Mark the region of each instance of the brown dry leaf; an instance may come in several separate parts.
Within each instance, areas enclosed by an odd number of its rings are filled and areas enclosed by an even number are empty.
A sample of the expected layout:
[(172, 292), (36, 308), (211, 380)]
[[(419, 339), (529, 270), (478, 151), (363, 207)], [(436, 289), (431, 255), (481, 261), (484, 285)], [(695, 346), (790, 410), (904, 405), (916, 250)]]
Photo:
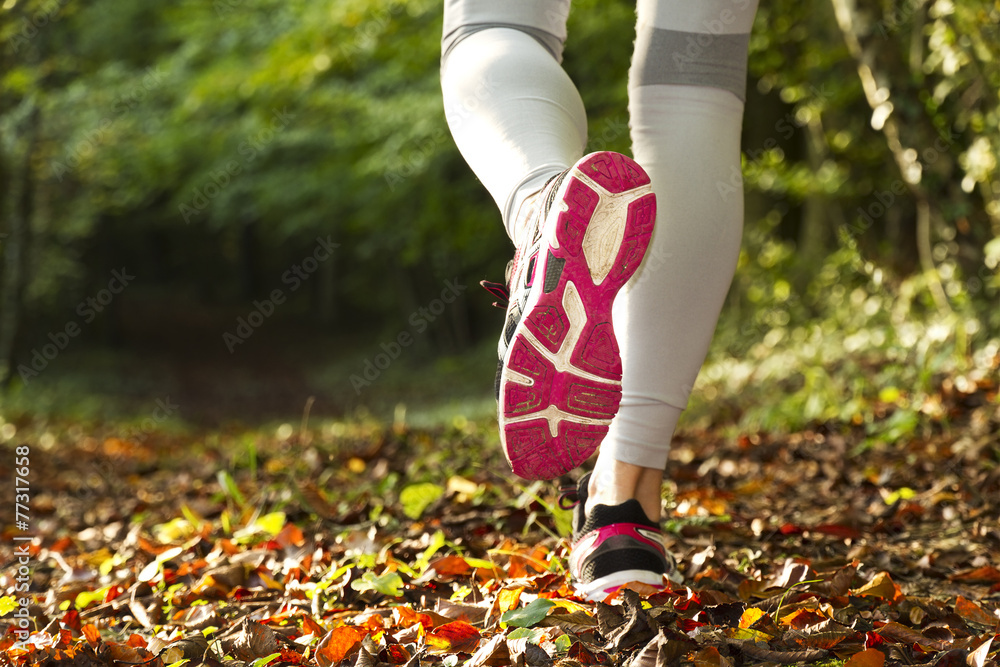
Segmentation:
[(989, 636), (980, 646), (969, 654), (967, 658), (967, 664), (971, 667), (984, 667), (994, 636)]
[(693, 654), (690, 659), (696, 667), (733, 667), (733, 662), (728, 658), (722, 655), (716, 647), (709, 646)]
[(359, 648), (364, 637), (363, 633), (356, 629), (348, 626), (340, 626), (332, 630), (321, 639), (314, 653), (317, 664), (321, 667), (333, 667), (352, 654)]
[(938, 651), (946, 650), (949, 645), (929, 638), (919, 632), (894, 621), (891, 621), (876, 631), (882, 637), (906, 644), (918, 644), (932, 648)]
[(510, 658), (509, 651), (507, 647), (506, 638), (502, 633), (497, 633), (492, 637), (479, 647), (475, 654), (469, 660), (468, 667), (481, 667), (485, 666), (498, 667), (510, 664)]
[(474, 624), (478, 624), (482, 623), (486, 616), (488, 610), (481, 605), (477, 605), (453, 602), (443, 598), (439, 598), (435, 603), (435, 611), (442, 616), (454, 620), (463, 620)]
[(850, 590), (850, 586), (857, 571), (858, 563), (855, 561), (837, 571), (832, 578), (828, 581), (830, 595), (835, 596), (845, 595)]
[(885, 654), (879, 650), (874, 648), (870, 648), (855, 654), (844, 663), (844, 667), (884, 667), (885, 661)]
[(529, 638), (525, 637), (513, 640), (509, 638), (506, 641), (511, 664), (517, 667), (539, 667), (553, 664), (550, 656), (537, 644), (530, 642)]
[(808, 648), (831, 649), (847, 638), (854, 636), (856, 632), (848, 628), (817, 632), (803, 635), (798, 633), (794, 635), (794, 641), (800, 645)]
[(781, 571), (772, 581), (770, 586), (784, 589), (806, 580), (814, 578), (810, 568), (806, 563), (789, 558), (785, 562)]
[(114, 661), (133, 664), (147, 663), (154, 658), (153, 654), (144, 648), (137, 648), (124, 644), (114, 642), (107, 644), (109, 654)]
[(231, 641), (231, 649), (236, 658), (245, 661), (251, 661), (280, 651), (284, 643), (281, 636), (268, 627), (260, 623), (244, 619), (237, 634)]
[(579, 665), (597, 665), (606, 663), (606, 656), (603, 654), (596, 654), (581, 641), (578, 641), (571, 645), (567, 653), (567, 659)]
[(959, 595), (955, 604), (955, 612), (965, 620), (974, 623), (988, 627), (993, 627), (1000, 623), (1000, 617), (992, 615), (987, 612), (978, 604)]

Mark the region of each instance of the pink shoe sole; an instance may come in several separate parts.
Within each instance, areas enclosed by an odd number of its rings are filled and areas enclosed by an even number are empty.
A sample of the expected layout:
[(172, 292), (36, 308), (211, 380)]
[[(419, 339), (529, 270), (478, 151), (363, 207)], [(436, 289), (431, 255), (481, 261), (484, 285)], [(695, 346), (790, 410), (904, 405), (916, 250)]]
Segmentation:
[(603, 440), (621, 401), (622, 363), (612, 321), (612, 304), (618, 292), (638, 269), (650, 241), (655, 219), (656, 205), (647, 174), (632, 159), (618, 153), (600, 152), (588, 155), (576, 164), (561, 182), (543, 226), (543, 243), (533, 271), (529, 270), (530, 290), (523, 315), (504, 357), (500, 385), (500, 433), (504, 451), (515, 473), (527, 479), (550, 479), (575, 468), (592, 455)]

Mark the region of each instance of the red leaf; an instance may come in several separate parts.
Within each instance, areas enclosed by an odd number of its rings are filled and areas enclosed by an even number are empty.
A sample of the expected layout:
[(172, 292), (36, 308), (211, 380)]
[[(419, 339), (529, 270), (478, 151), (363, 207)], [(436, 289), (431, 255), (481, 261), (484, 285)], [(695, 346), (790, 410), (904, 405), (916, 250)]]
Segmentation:
[(853, 656), (844, 663), (844, 667), (884, 667), (885, 661), (885, 655), (879, 649), (869, 648), (858, 653)]
[(359, 631), (349, 626), (343, 626), (332, 629), (320, 642), (315, 652), (316, 663), (321, 667), (330, 667), (337, 665), (360, 645), (364, 635)]
[(861, 535), (860, 531), (852, 527), (839, 524), (821, 524), (812, 528), (811, 530), (818, 533), (830, 535), (846, 539), (856, 539)]
[(866, 649), (886, 643), (886, 639), (880, 635), (875, 632), (867, 632), (865, 636), (865, 641), (864, 645)]
[(779, 528), (779, 532), (783, 535), (787, 535), (800, 534), (804, 532), (803, 528), (794, 524), (789, 523), (785, 523)]
[(683, 633), (688, 633), (695, 629), (695, 628), (705, 626), (706, 624), (701, 622), (695, 621), (691, 619), (686, 619), (682, 618), (677, 620), (677, 626)]
[(405, 665), (411, 658), (411, 657), (404, 647), (398, 644), (389, 644), (385, 649), (387, 656), (387, 660), (390, 664), (397, 665)]
[(460, 653), (474, 653), (481, 636), (478, 630), (473, 626), (463, 621), (454, 621), (435, 628), (426, 637), (426, 644), (439, 652)]
[(80, 616), (78, 610), (72, 609), (74, 610), (67, 611), (60, 620), (62, 624), (69, 628), (77, 631), (81, 630)]

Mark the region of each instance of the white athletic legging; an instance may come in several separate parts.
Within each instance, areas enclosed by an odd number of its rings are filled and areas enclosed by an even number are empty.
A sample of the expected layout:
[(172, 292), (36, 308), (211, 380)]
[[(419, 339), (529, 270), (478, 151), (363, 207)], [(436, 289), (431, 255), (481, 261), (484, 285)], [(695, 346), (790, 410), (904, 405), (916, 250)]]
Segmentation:
[[(745, 94), (747, 46), (758, 0), (639, 0), (635, 45), (628, 83), (630, 123), (634, 157), (650, 176), (658, 207), (655, 230), (644, 264), (616, 300), (613, 315), (623, 361), (623, 399), (601, 450), (620, 461), (658, 469), (666, 466), (671, 437), (704, 359), (736, 265), (743, 226), (743, 188), (732, 188), (740, 173), (740, 137)], [(570, 0), (446, 0), (442, 49), (442, 86), (446, 117), (459, 150), (496, 201), (515, 245), (522, 230), (512, 229), (518, 205), (549, 178), (581, 159), (587, 140), (586, 115), (578, 90), (560, 66)]]

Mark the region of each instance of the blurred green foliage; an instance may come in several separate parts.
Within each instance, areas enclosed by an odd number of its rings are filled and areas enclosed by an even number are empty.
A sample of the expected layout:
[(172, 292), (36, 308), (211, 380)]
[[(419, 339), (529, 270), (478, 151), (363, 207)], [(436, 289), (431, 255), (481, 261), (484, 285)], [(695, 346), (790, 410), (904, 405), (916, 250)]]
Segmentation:
[[(442, 112), (438, 75), (441, 3), (428, 0), (222, 0), (152, 4), (138, 0), (5, 0), (0, 13), (0, 250), (0, 355), (22, 364), (45, 334), (72, 318), (77, 304), (104, 286), (111, 268), (130, 266), (150, 317), (168, 319), (197, 306), (228, 317), (279, 286), (284, 271), (327, 236), (340, 245), (333, 261), (324, 264), (283, 315), (309, 320), (331, 335), (367, 331), (393, 335), (452, 278), (467, 284), (500, 276), (511, 251), (492, 201), (468, 170), (451, 141)], [(997, 277), (1000, 255), (1000, 1), (965, 0), (803, 3), (777, 0), (761, 4), (751, 41), (749, 94), (744, 133), (747, 226), (740, 266), (712, 355), (718, 369), (754, 362), (758, 378), (776, 364), (794, 364), (801, 404), (788, 403), (799, 416), (852, 418), (851, 377), (861, 395), (893, 382), (928, 381), (937, 368), (966, 364), (996, 341), (1000, 327)], [(571, 15), (565, 65), (580, 88), (590, 115), (590, 148), (628, 151), (626, 82), (635, 3), (577, 0)], [(426, 353), (461, 350), (495, 334), (497, 314), (469, 291), (419, 344)], [(123, 337), (118, 318), (110, 317), (84, 332), (107, 342)], [(833, 388), (829, 376), (839, 366), (847, 378)]]

